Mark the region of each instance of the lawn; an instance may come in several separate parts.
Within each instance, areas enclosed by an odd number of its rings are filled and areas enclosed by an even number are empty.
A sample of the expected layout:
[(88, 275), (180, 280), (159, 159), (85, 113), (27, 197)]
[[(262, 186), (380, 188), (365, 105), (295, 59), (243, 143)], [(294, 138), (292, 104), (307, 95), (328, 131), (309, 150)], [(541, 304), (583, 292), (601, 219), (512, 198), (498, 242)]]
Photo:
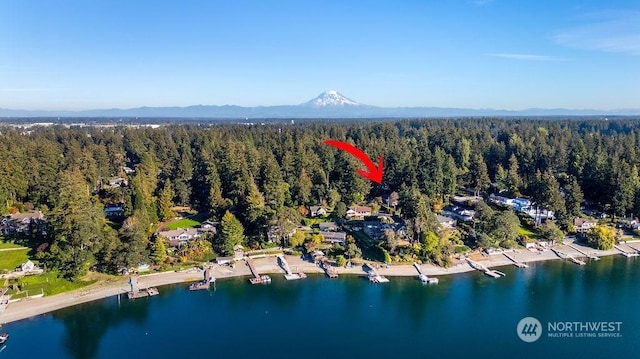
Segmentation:
[(531, 239), (540, 239), (541, 236), (539, 232), (537, 231), (533, 231), (521, 225), (520, 225), (518, 229), (518, 234), (522, 236), (523, 235), (525, 235)]
[(208, 215), (205, 213), (199, 213), (194, 215), (171, 222), (163, 227), (169, 230), (173, 230), (179, 228), (185, 229), (186, 228), (193, 228), (199, 225), (204, 221), (208, 219)]
[(28, 295), (36, 295), (42, 293), (46, 295), (52, 295), (77, 289), (95, 283), (97, 280), (81, 281), (72, 282), (62, 278), (58, 278), (56, 272), (52, 271), (36, 276), (28, 276), (18, 279), (16, 283), (21, 286), (21, 293), (16, 295), (11, 283), (9, 293), (17, 297), (23, 296), (28, 291)]
[(22, 248), (23, 246), (16, 244), (11, 241), (0, 240), (0, 249), (17, 248)]
[(26, 262), (28, 258), (27, 254), (30, 249), (26, 248), (24, 249), (8, 250), (4, 251), (0, 251), (0, 270), (4, 270), (11, 271), (15, 269), (19, 265)]
[(183, 229), (188, 228), (192, 228), (198, 226), (201, 222), (191, 218), (184, 218), (170, 223), (164, 226), (169, 230), (173, 230), (179, 228)]

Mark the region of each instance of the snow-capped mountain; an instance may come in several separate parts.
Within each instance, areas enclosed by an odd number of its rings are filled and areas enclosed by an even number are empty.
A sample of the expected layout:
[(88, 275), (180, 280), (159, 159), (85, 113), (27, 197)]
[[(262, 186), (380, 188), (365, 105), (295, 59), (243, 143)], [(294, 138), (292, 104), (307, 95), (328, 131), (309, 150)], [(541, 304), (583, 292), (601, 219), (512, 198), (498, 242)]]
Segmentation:
[(640, 116), (640, 109), (605, 111), (595, 110), (547, 109), (527, 109), (519, 111), (507, 110), (424, 107), (398, 107), (392, 108), (372, 106), (358, 103), (342, 95), (336, 91), (328, 91), (307, 102), (297, 105), (264, 106), (246, 107), (231, 105), (218, 106), (214, 105), (201, 105), (182, 107), (144, 107), (125, 109), (106, 109), (75, 111), (36, 111), (4, 109), (0, 108), (0, 118), (21, 118), (64, 117), (74, 118), (81, 117), (124, 118), (131, 117), (154, 118), (191, 118), (236, 119), (313, 118), (317, 119), (340, 118), (410, 118), (433, 117), (518, 116), (606, 116), (614, 115), (631, 116)]
[(303, 105), (317, 108), (330, 107), (360, 106), (360, 104), (344, 96), (337, 91), (333, 90), (324, 92), (317, 97), (303, 104)]

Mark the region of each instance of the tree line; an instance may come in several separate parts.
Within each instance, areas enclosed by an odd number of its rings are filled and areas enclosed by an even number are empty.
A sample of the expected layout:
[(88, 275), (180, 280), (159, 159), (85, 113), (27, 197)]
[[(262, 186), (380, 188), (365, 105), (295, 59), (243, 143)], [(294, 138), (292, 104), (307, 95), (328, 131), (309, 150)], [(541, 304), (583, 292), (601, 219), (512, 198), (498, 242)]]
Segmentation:
[[(2, 212), (39, 208), (48, 216), (50, 229), (45, 237), (37, 238), (40, 257), (71, 276), (81, 273), (91, 265), (107, 271), (148, 260), (159, 252), (149, 239), (157, 224), (172, 217), (171, 207), (175, 205), (191, 206), (219, 221), (232, 212), (242, 226), (246, 244), (256, 248), (267, 242), (266, 227), (275, 223), (283, 230), (300, 221), (300, 207), (320, 204), (339, 208), (393, 191), (401, 192), (402, 214), (411, 226), (411, 234), (416, 241), (438, 245), (428, 234), (434, 224), (423, 220), (421, 213), (442, 205), (462, 186), (478, 193), (498, 192), (532, 197), (540, 207), (555, 211), (560, 228), (568, 228), (573, 217), (580, 214), (581, 203), (586, 199), (595, 207), (617, 216), (639, 215), (640, 209), (639, 162), (640, 120), (433, 119), (380, 122), (310, 122), (293, 125), (278, 124), (256, 125), (168, 125), (157, 128), (48, 126), (28, 128), (2, 127), (0, 137), (0, 208)], [(358, 146), (372, 158), (384, 155), (384, 188), (361, 178), (354, 172), (362, 165), (350, 155), (323, 144), (326, 139), (345, 141)], [(116, 227), (104, 220), (103, 206), (109, 203), (123, 203), (125, 220)], [(114, 175), (128, 178), (128, 186), (110, 187), (105, 183)], [(134, 174), (125, 175), (124, 166), (135, 169)], [(498, 233), (500, 228), (486, 228), (487, 232)], [(507, 224), (513, 218), (501, 218)], [(506, 232), (503, 239), (512, 240)]]

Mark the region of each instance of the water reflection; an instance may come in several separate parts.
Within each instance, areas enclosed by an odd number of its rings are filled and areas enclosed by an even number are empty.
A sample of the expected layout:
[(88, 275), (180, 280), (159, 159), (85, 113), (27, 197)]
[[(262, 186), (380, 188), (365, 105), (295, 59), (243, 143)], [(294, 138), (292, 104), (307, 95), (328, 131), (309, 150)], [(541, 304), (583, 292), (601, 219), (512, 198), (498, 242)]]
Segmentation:
[[(73, 358), (94, 358), (98, 352), (101, 339), (107, 330), (117, 327), (123, 322), (144, 323), (151, 307), (148, 302), (157, 298), (146, 298), (133, 301), (128, 300), (124, 294), (119, 301), (116, 297), (85, 304), (75, 307), (65, 308), (52, 313), (53, 318), (63, 323), (66, 333), (63, 340), (63, 344)], [(164, 293), (165, 297), (171, 293)], [(118, 300), (118, 304), (113, 303)]]

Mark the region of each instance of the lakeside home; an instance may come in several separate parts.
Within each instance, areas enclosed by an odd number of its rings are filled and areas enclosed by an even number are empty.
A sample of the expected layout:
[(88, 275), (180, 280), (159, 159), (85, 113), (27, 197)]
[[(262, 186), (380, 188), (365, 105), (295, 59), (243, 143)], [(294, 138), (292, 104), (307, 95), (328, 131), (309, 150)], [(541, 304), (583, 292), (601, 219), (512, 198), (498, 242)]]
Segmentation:
[(5, 235), (23, 234), (29, 232), (29, 226), (33, 223), (37, 226), (38, 230), (44, 233), (45, 217), (41, 211), (32, 211), (34, 210), (23, 213), (13, 213), (3, 218), (0, 222), (0, 232)]
[(357, 218), (361, 219), (372, 215), (372, 208), (368, 206), (353, 205), (348, 208), (346, 215), (347, 219), (352, 219)]
[(316, 217), (325, 216), (326, 214), (326, 210), (321, 206), (310, 206), (309, 209), (309, 214), (311, 218)]
[(186, 229), (178, 229), (159, 232), (158, 235), (167, 239), (168, 239), (171, 246), (176, 247), (188, 243), (188, 242), (201, 236), (201, 232), (194, 228), (188, 228)]
[(597, 225), (597, 222), (593, 220), (585, 218), (575, 218), (573, 224), (574, 222), (575, 231), (578, 233), (586, 233)]
[(346, 241), (346, 236), (347, 234), (344, 232), (342, 232), (320, 231), (319, 234), (324, 237), (324, 242), (333, 243), (344, 244)]
[(503, 207), (511, 207), (517, 212), (526, 214), (538, 222), (549, 219), (555, 219), (553, 211), (548, 210), (535, 207), (533, 202), (528, 199), (522, 197), (510, 198), (492, 194), (489, 197), (490, 202)]

